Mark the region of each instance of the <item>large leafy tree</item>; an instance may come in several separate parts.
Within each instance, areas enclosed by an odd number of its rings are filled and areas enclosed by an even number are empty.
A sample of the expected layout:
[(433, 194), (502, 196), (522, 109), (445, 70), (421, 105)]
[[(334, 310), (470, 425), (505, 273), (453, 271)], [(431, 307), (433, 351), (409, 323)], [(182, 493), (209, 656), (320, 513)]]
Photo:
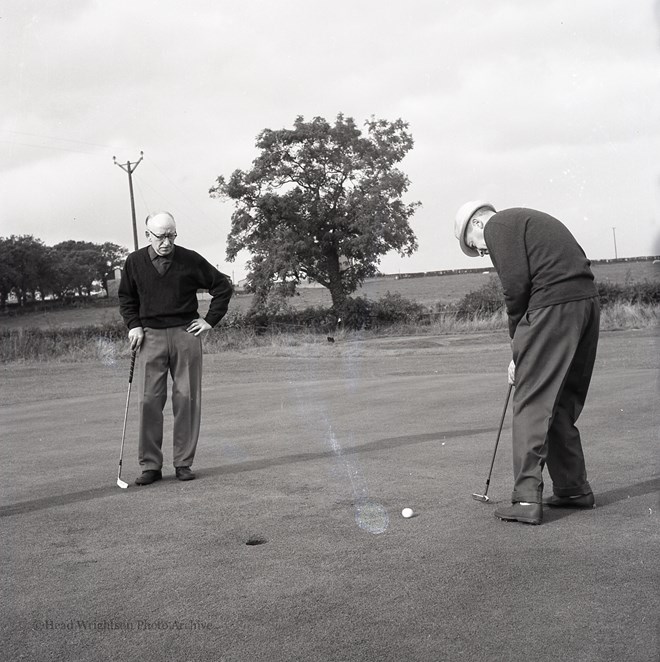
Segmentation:
[(60, 299), (68, 293), (77, 292), (81, 295), (90, 293), (94, 281), (99, 281), (108, 294), (108, 279), (113, 273), (115, 268), (122, 265), (129, 252), (126, 248), (110, 242), (100, 244), (84, 241), (68, 240), (57, 244), (51, 249), (54, 263), (53, 291)]
[(404, 203), (403, 198), (410, 181), (396, 166), (412, 148), (413, 141), (406, 122), (371, 119), (365, 122), (365, 132), (360, 130), (353, 119), (339, 114), (333, 126), (320, 116), (307, 123), (299, 116), (292, 129), (264, 130), (258, 135), (256, 145), (260, 152), (249, 171), (235, 170), (228, 181), (221, 175), (210, 190), (210, 196), (233, 200), (235, 204), (226, 256), (232, 262), (243, 249), (250, 253), (248, 277), (253, 290), (264, 296), (276, 283), (290, 293), (303, 278), (310, 278), (329, 289), (335, 309), (340, 312), (347, 297), (368, 277), (376, 274), (381, 257), (393, 250), (407, 257), (418, 248), (409, 220), (420, 203)]
[(25, 305), (28, 300), (36, 298), (36, 293), (41, 291), (41, 285), (48, 277), (50, 266), (50, 257), (48, 248), (40, 239), (36, 239), (31, 235), (12, 235), (6, 239), (1, 239), (0, 259), (2, 263), (0, 270), (0, 298), (3, 306), (10, 291), (16, 295), (19, 305)]
[(76, 291), (81, 296), (90, 292), (92, 288), (93, 281), (99, 279), (99, 265), (102, 261), (100, 246), (91, 242), (70, 240), (53, 245), (53, 256), (55, 261), (56, 273), (57, 293), (60, 297), (69, 292)]
[(10, 294), (15, 294), (20, 305), (24, 305), (30, 300), (36, 300), (38, 293), (42, 297), (53, 294), (60, 299), (75, 292), (81, 295), (89, 294), (95, 281), (100, 281), (107, 292), (107, 280), (117, 266), (121, 266), (128, 253), (126, 248), (110, 242), (99, 245), (91, 242), (68, 240), (51, 247), (30, 235), (12, 236), (5, 238), (0, 236), (0, 307), (4, 307)]

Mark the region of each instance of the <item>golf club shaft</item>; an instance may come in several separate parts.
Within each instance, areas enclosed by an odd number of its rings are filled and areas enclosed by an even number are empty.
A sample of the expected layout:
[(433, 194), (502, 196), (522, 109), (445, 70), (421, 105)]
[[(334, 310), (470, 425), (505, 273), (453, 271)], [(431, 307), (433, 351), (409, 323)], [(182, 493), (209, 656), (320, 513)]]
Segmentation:
[(118, 471), (118, 479), (120, 478), (123, 458), (123, 450), (125, 441), (125, 437), (131, 390), (132, 383), (137, 353), (137, 349), (132, 351), (128, 384), (128, 388), (124, 418), (119, 460)]
[(495, 445), (484, 493), (483, 497), (487, 495), (493, 468), (501, 434), (508, 406), (509, 401), (513, 387), (513, 385), (509, 384), (503, 411), (500, 421)]

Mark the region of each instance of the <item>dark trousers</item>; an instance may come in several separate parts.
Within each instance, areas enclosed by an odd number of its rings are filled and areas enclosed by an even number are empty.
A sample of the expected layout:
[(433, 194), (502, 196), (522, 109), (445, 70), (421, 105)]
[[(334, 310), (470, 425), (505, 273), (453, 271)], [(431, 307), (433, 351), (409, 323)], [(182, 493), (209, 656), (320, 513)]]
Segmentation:
[(138, 459), (142, 470), (160, 470), (163, 462), (162, 444), (163, 440), (163, 411), (166, 403), (168, 374), (172, 377), (173, 443), (173, 463), (175, 467), (190, 466), (193, 462), (199, 435), (201, 419), (202, 351), (202, 340), (185, 331), (185, 326), (163, 329), (144, 328), (145, 335), (138, 357), (138, 384), (139, 424)]
[(511, 501), (541, 502), (543, 490), (543, 469), (546, 462), (553, 484), (553, 492), (560, 497), (590, 492), (580, 435), (575, 424), (584, 406), (594, 366), (598, 344), (600, 311), (597, 297), (550, 306), (527, 312), (516, 329), (513, 340), (513, 357), (516, 367), (516, 386), (513, 399), (513, 458), (514, 488)]

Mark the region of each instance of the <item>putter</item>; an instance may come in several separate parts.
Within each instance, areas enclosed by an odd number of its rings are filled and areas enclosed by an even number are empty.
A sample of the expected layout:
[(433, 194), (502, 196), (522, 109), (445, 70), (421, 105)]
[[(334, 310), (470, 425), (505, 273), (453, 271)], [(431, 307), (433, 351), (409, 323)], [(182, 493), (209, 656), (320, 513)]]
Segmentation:
[(514, 385), (510, 384), (507, 393), (503, 411), (499, 426), (494, 450), (491, 463), (490, 468), (486, 482), (484, 493), (482, 494), (473, 493), (472, 496), (474, 499), (485, 503), (490, 502), (490, 498), (487, 496), (492, 472), (499, 442), (511, 393)]
[(137, 352), (137, 348), (132, 351), (129, 375), (127, 396), (122, 435), (120, 452), (117, 479), (117, 485), (123, 489), (128, 489), (128, 483), (127, 483), (121, 479), (121, 472), (126, 429), (130, 398), (131, 388), (133, 377)]

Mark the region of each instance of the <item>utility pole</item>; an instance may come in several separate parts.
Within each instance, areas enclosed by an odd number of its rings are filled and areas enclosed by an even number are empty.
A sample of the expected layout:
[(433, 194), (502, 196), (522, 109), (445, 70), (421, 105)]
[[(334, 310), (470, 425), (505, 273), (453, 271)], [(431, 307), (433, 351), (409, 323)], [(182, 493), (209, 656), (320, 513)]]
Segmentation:
[(613, 235), (614, 246), (615, 258), (616, 259), (618, 258), (616, 240), (615, 227), (612, 227)]
[(134, 245), (134, 249), (137, 251), (139, 247), (138, 242), (137, 228), (132, 180), (132, 174), (143, 159), (143, 153), (141, 150), (139, 160), (133, 163), (129, 161), (125, 164), (118, 163), (115, 156), (113, 156), (113, 162), (123, 170), (128, 173), (130, 198), (131, 206), (133, 231)]

